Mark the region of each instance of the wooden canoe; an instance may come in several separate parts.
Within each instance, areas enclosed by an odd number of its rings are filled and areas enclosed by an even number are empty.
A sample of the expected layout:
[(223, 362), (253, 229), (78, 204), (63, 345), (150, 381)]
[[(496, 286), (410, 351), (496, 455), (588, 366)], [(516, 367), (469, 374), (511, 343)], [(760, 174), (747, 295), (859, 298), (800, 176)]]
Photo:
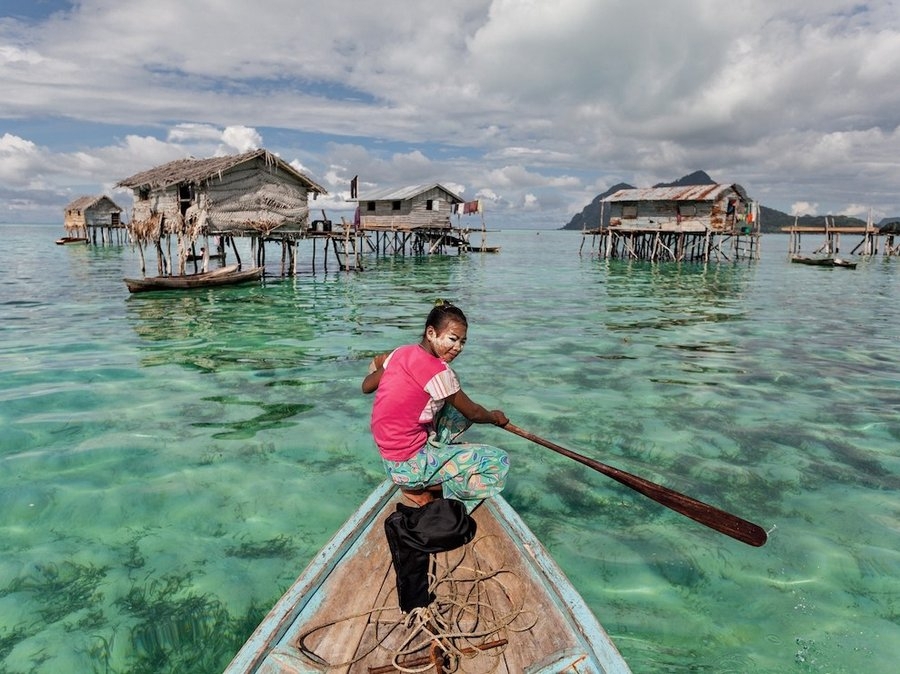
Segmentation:
[(123, 279), (131, 293), (159, 290), (178, 290), (224, 286), (237, 284), (260, 279), (264, 271), (263, 267), (256, 267), (244, 270), (240, 269), (238, 265), (232, 265), (203, 273), (184, 275), (150, 277), (142, 278), (127, 278)]
[[(437, 584), (432, 588), (438, 599), (427, 608), (402, 614), (397, 604), (396, 581), (383, 526), (401, 496), (388, 480), (377, 489), (317, 555), (276, 604), (227, 667), (224, 674), (308, 674), (330, 672), (385, 674), (398, 671), (396, 663), (412, 671), (454, 672), (453, 657), (460, 671), (526, 674), (577, 673), (629, 674), (630, 670), (605, 631), (549, 554), (512, 508), (500, 497), (491, 498), (473, 512), (478, 529), (474, 541), (452, 552), (433, 555)], [(397, 656), (406, 642), (408, 653)]]
[(835, 257), (817, 258), (795, 255), (791, 257), (791, 262), (816, 266), (851, 268), (856, 268), (858, 263)]
[(796, 263), (815, 266), (833, 266), (833, 260), (830, 258), (817, 258), (795, 255), (791, 257), (791, 263)]
[(58, 239), (54, 242), (58, 245), (83, 244), (87, 244), (89, 240), (84, 237), (74, 237), (66, 236)]

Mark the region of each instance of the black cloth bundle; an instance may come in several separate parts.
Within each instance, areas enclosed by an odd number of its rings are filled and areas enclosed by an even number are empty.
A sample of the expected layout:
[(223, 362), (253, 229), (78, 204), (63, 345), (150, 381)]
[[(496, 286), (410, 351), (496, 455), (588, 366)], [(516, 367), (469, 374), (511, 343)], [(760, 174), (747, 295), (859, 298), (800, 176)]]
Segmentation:
[(429, 590), (428, 574), (431, 554), (453, 550), (471, 541), (476, 534), (476, 522), (467, 512), (464, 504), (458, 500), (439, 498), (421, 507), (414, 507), (399, 503), (395, 512), (388, 516), (384, 524), (395, 572), (400, 607), (403, 612), (410, 612), (413, 608), (428, 606), (434, 599), (434, 595)]

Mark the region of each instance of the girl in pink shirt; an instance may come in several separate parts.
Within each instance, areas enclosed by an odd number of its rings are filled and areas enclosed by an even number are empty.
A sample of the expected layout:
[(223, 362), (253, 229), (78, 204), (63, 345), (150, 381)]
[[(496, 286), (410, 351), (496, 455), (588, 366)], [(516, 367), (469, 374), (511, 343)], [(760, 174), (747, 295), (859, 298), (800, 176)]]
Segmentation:
[(503, 427), (509, 420), (501, 410), (488, 410), (468, 397), (449, 365), (463, 349), (467, 334), (467, 319), (460, 309), (448, 302), (439, 301), (429, 314), (421, 341), (375, 357), (362, 384), (363, 393), (375, 393), (370, 427), (388, 473), (415, 504), (423, 505), (431, 500), (439, 488), (442, 496), (462, 501), (470, 513), (483, 499), (502, 491), (509, 467), (508, 456), (503, 450), (487, 445), (455, 442), (460, 434), (473, 423), (490, 423)]

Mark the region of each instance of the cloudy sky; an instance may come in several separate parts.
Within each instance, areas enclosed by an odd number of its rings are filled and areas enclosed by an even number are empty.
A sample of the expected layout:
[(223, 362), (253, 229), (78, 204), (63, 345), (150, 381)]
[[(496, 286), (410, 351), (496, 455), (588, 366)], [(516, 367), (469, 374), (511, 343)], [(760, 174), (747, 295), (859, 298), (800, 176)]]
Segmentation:
[(118, 180), (177, 158), (234, 154), (263, 146), (303, 171), (331, 193), (318, 203), (333, 220), (352, 212), (349, 179), (359, 174), (361, 197), (368, 190), (440, 182), (467, 200), (482, 198), (489, 227), (560, 228), (598, 194), (620, 181), (643, 187), (703, 169), (719, 182), (742, 184), (763, 205), (798, 214), (900, 215), (900, 5), (893, 0), (447, 0), (2, 0), (0, 10), (0, 223), (62, 223), (62, 207), (78, 196), (105, 193), (130, 212), (131, 194), (113, 189)]

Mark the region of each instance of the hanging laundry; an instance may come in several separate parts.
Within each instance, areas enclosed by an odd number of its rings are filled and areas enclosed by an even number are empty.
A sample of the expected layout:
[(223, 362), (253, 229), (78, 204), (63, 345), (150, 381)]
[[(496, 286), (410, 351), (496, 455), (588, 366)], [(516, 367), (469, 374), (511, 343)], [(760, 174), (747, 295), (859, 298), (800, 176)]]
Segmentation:
[(464, 203), (464, 214), (481, 213), (482, 211), (481, 199), (472, 201)]

